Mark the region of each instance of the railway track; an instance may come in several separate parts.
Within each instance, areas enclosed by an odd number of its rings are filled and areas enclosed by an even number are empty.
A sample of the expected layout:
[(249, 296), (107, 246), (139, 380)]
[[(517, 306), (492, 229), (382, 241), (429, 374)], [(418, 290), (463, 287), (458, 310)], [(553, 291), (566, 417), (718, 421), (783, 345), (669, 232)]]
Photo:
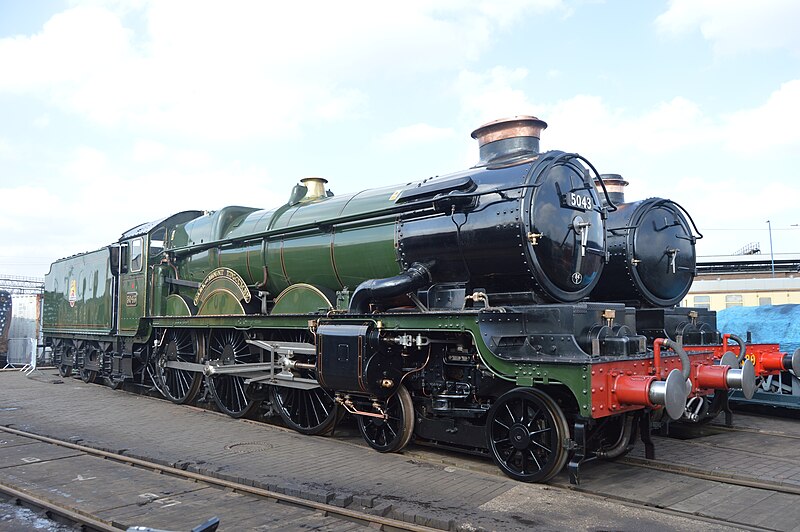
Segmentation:
[[(597, 462), (589, 466), (608, 469), (620, 464), (634, 468), (691, 478), (706, 483), (740, 487), (797, 497), (796, 504), (800, 507), (800, 486), (756, 479), (744, 474), (736, 474), (728, 472), (716, 472), (660, 460), (651, 460), (628, 456), (619, 459), (615, 462)], [(551, 480), (548, 485), (557, 489), (581, 493), (588, 496), (617, 502), (630, 507), (646, 509), (673, 516), (688, 517), (708, 524), (745, 530), (764, 531), (784, 530), (779, 528), (749, 525), (734, 521), (701, 514), (697, 511), (685, 511), (672, 509), (656, 500), (643, 501), (596, 485), (576, 487), (570, 484), (564, 473)], [(789, 446), (795, 446), (800, 434), (788, 434), (782, 431), (743, 426), (726, 427), (722, 424), (691, 426), (690, 430), (709, 435), (723, 433), (745, 433), (758, 437), (787, 439)], [(434, 459), (433, 463), (446, 463), (503, 478), (502, 472), (494, 465), (489, 457), (447, 453), (445, 460)], [(729, 445), (692, 440), (680, 440), (683, 445), (711, 448), (723, 451), (727, 450), (742, 451), (741, 446)], [(420, 453), (420, 446), (412, 446), (403, 453), (428, 462), (432, 454), (442, 454), (443, 450), (428, 448)], [(343, 432), (337, 428), (337, 438), (352, 445), (367, 447), (355, 431), (351, 433), (345, 428)], [(760, 448), (760, 455), (789, 463), (798, 463), (797, 459), (773, 455)], [(206, 405), (199, 408), (214, 409)]]
[[(531, 505), (551, 504), (571, 507), (581, 500), (594, 501), (601, 505), (610, 502), (630, 508), (663, 515), (705, 523), (707, 529), (719, 530), (728, 529), (761, 530), (793, 530), (800, 516), (795, 508), (800, 508), (800, 497), (794, 489), (778, 489), (775, 485), (754, 480), (732, 478), (724, 472), (704, 471), (692, 471), (686, 467), (675, 465), (684, 463), (687, 455), (674, 452), (674, 445), (691, 446), (696, 452), (709, 454), (722, 450), (704, 443), (705, 439), (697, 442), (657, 438), (657, 457), (667, 460), (650, 461), (638, 460), (634, 457), (618, 460), (612, 463), (598, 461), (588, 464), (584, 470), (583, 483), (579, 489), (570, 486), (565, 475), (556, 478), (547, 486), (518, 484), (510, 490), (510, 494), (525, 494), (529, 502), (510, 511), (503, 504), (493, 505), (494, 501), (474, 508), (495, 513), (513, 523), (524, 523), (524, 519), (536, 514)], [(423, 462), (422, 471), (431, 471), (431, 475), (420, 473), (419, 479), (423, 484), (436, 476), (432, 464), (438, 469), (463, 471), (458, 478), (466, 478), (466, 470), (478, 473), (469, 480), (484, 485), (496, 484), (498, 479), (507, 480), (489, 459), (455, 453), (441, 449), (411, 445), (402, 454), (402, 459), (410, 463)], [(688, 489), (701, 498), (707, 498), (712, 501), (718, 499), (723, 506), (729, 497), (739, 494), (750, 501), (747, 506), (757, 510), (759, 506), (766, 508), (777, 508), (773, 502), (776, 497), (782, 497), (787, 508), (786, 515), (794, 515), (794, 525), (761, 523), (747, 523), (737, 519), (717, 516), (703, 508), (689, 506), (668, 496)], [(352, 425), (345, 423), (337, 429), (334, 438), (299, 440), (296, 441), (329, 443), (326, 453), (345, 455), (360, 454), (339, 447), (352, 446), (363, 450), (366, 459), (373, 455)], [(308, 509), (311, 514), (322, 515), (334, 519), (344, 527), (352, 526), (358, 529), (366, 527), (403, 530), (426, 529), (425, 527), (411, 528), (412, 522), (388, 520), (390, 524), (373, 524), (375, 515), (367, 511), (365, 517), (371, 521), (359, 521), (358, 517), (334, 517), (333, 513), (343, 509), (332, 505), (323, 505), (323, 509)], [(152, 455), (131, 440), (106, 439), (98, 440), (95, 431), (86, 432), (88, 426), (81, 430), (78, 425), (66, 424), (58, 432), (47, 428), (45, 433), (60, 438), (67, 438), (76, 433), (83, 437), (89, 436), (89, 441), (106, 441), (98, 444), (105, 448), (131, 448), (138, 457), (162, 456), (158, 454)], [(173, 472), (191, 482), (202, 482), (189, 477), (196, 474), (180, 469), (183, 458), (175, 460), (174, 456), (187, 456), (172, 453), (170, 458), (159, 463), (149, 462), (149, 469), (160, 472), (158, 478), (172, 478), (172, 471), (163, 463), (177, 463), (180, 467)], [(170, 416), (183, 417), (182, 411), (196, 422), (204, 423), (197, 415), (204, 416), (207, 409), (183, 405), (169, 405), (164, 408), (175, 410)], [(268, 500), (283, 501), (276, 506), (291, 506), (292, 502), (318, 504), (301, 497), (292, 497), (283, 493), (260, 490)], [(238, 442), (254, 442), (248, 449), (255, 462), (269, 459), (274, 454), (272, 449), (258, 450), (255, 444), (265, 443), (252, 435)], [(394, 494), (399, 493), (393, 489), (380, 496), (380, 501), (394, 503), (394, 510), (382, 514), (408, 519), (402, 512), (403, 502), (394, 500)], [(231, 430), (246, 432), (242, 429), (235, 429), (236, 425), (263, 426), (260, 422), (246, 420), (232, 421), (223, 416), (213, 415), (220, 431), (222, 425), (230, 426)], [(226, 481), (212, 476), (208, 478), (218, 490), (222, 488), (238, 495), (253, 487), (235, 483), (230, 487), (224, 487)], [(778, 431), (751, 428), (743, 431), (760, 442), (776, 438)], [(213, 468), (223, 477), (230, 480), (232, 476), (223, 472), (225, 461), (217, 463), (213, 456), (205, 467)], [(135, 464), (132, 455), (123, 453), (117, 455), (120, 462), (126, 463), (134, 469), (147, 468)], [(62, 409), (52, 417), (48, 417), (49, 423), (58, 423), (60, 418), (70, 414), (70, 409)], [(450, 519), (450, 529), (459, 523), (459, 514), (445, 514), (440, 511), (439, 516)], [(94, 388), (75, 382), (75, 389), (82, 396)], [(98, 397), (105, 397), (104, 401), (113, 399), (114, 394), (107, 394), (102, 387), (97, 387)], [(327, 490), (353, 489), (336, 482), (326, 486)], [(542, 496), (549, 493), (554, 497), (551, 503), (542, 502)], [(499, 502), (508, 501), (507, 493), (495, 497)], [(75, 444), (54, 440), (66, 449)], [(247, 472), (235, 472), (245, 478), (260, 478), (255, 476), (247, 476)], [(280, 430), (272, 436), (279, 441), (284, 438), (277, 436), (285, 432)], [(33, 435), (29, 436), (43, 442), (48, 439)], [(376, 494), (373, 490), (350, 493)], [(785, 440), (794, 443), (796, 438), (790, 437), (786, 440), (781, 439), (781, 446)], [(195, 456), (192, 469), (197, 472), (197, 460)], [(198, 522), (208, 515), (202, 514), (194, 520)], [(152, 418), (146, 426), (155, 428)], [(428, 500), (406, 498), (410, 502)], [(20, 437), (30, 434), (19, 430)], [(94, 453), (105, 453), (91, 448)], [(223, 517), (223, 526), (229, 522)], [(0, 431), (0, 441), (5, 436)], [(9, 410), (20, 408), (12, 405)], [(349, 512), (353, 509), (355, 505), (350, 505)], [(442, 529), (448, 527), (435, 524)], [(59, 386), (57, 390), (66, 392)], [(37, 395), (32, 390), (31, 397)], [(662, 495), (667, 493), (667, 501)], [(0, 468), (4, 467), (0, 459)], [(565, 503), (566, 499), (574, 502)], [(285, 434), (295, 435), (289, 431)]]
[[(8, 427), (0, 427), (0, 432), (24, 438), (113, 462), (120, 465), (148, 471), (155, 475), (173, 477), (190, 481), (198, 485), (218, 488), (222, 492), (242, 494), (278, 507), (289, 506), (306, 510), (310, 518), (318, 520), (322, 515), (330, 519), (325, 529), (342, 530), (390, 530), (431, 531), (439, 529), (417, 525), (364, 512), (313, 501), (179, 469), (154, 462), (47, 437)], [(125, 522), (94, 516), (67, 504), (59, 503), (51, 498), (0, 483), (0, 489), (7, 497), (33, 509), (57, 516), (59, 521), (73, 523), (85, 530), (115, 531), (143, 523)], [(627, 496), (588, 486), (576, 487), (570, 485), (566, 478), (558, 477), (549, 483), (549, 489), (567, 492), (579, 492), (585, 496), (605, 501), (613, 501), (632, 508), (639, 508), (678, 517), (689, 517), (714, 529), (734, 529), (760, 531), (781, 530), (776, 528), (749, 525), (722, 519), (679, 511), (652, 503), (639, 501)], [(653, 461), (649, 464), (643, 464), (634, 459), (621, 459), (620, 463), (635, 467), (646, 467), (651, 470), (702, 478), (707, 481), (726, 482), (730, 479), (717, 475), (694, 475), (686, 471), (675, 470), (661, 463)], [(474, 470), (502, 477), (489, 460), (482, 460), (478, 457), (453, 457), (449, 455), (445, 460), (457, 467), (467, 466)], [(440, 463), (440, 451), (415, 447), (405, 453), (417, 460)], [(362, 445), (357, 438), (344, 435), (343, 444)], [(752, 487), (763, 489), (775, 489), (754, 482)], [(227, 529), (223, 518), (220, 530)], [(175, 497), (169, 497), (167, 502), (174, 501)], [(159, 528), (170, 528), (161, 523)], [(281, 510), (271, 509), (270, 514)], [(790, 489), (784, 493), (795, 494)], [(520, 483), (520, 488), (527, 486)]]
[(758, 480), (741, 476), (704, 471), (688, 467), (655, 460), (649, 460), (631, 457), (620, 458), (619, 462), (627, 465), (686, 476), (716, 482), (733, 485), (760, 489), (800, 496), (800, 487), (773, 482)]
[[(43, 436), (9, 427), (0, 427), (1, 434), (28, 439), (52, 447), (76, 452), (65, 457), (48, 458), (20, 457), (21, 463), (30, 464), (50, 460), (63, 462), (56, 468), (67, 476), (78, 475), (72, 480), (94, 480), (77, 473), (65, 462), (67, 458), (86, 457), (113, 462), (117, 467), (112, 469), (118, 478), (107, 478), (102, 480), (114, 484), (116, 490), (129, 492), (132, 487), (123, 482), (129, 474), (119, 468), (135, 468), (139, 474), (146, 472), (158, 476), (161, 485), (165, 476), (190, 482), (190, 486), (181, 494), (160, 496), (156, 493), (140, 494), (133, 506), (142, 505), (142, 495), (150, 495), (144, 504), (158, 503), (156, 507), (164, 508), (186, 503), (181, 498), (205, 490), (203, 505), (210, 508), (224, 509), (224, 500), (233, 493), (247, 500), (236, 501), (240, 505), (262, 504), (266, 506), (260, 513), (268, 515), (286, 515), (288, 527), (322, 526), (328, 530), (391, 530), (421, 532), (430, 532), (437, 529), (352, 509), (314, 501), (163, 465), (158, 463)], [(11, 500), (77, 525), (85, 530), (114, 531), (140, 525), (169, 529), (181, 529), (171, 523), (124, 521), (109, 516), (108, 510), (104, 510), (103, 515), (96, 515), (75, 505), (74, 497), (60, 489), (54, 489), (52, 485), (67, 481), (62, 474), (61, 481), (52, 477), (37, 486), (24, 482), (16, 486), (6, 482), (0, 482), (0, 490)], [(229, 523), (223, 517), (220, 530), (235, 529), (244, 523)], [(26, 449), (23, 454), (53, 454), (41, 448), (35, 451)], [(124, 509), (119, 515), (126, 515), (130, 509)], [(291, 508), (291, 512), (286, 513), (285, 508)]]
[[(793, 501), (786, 506), (797, 508), (800, 503), (800, 487), (750, 478), (745, 475), (738, 476), (723, 472), (706, 471), (659, 460), (649, 460), (633, 457), (624, 457), (612, 462), (598, 461), (588, 464), (584, 483), (577, 487), (570, 484), (566, 475), (559, 475), (547, 483), (550, 488), (570, 492), (579, 492), (587, 496), (606, 501), (613, 501), (630, 507), (646, 509), (673, 516), (686, 517), (715, 527), (760, 531), (793, 530), (794, 526), (789, 527), (751, 524), (705, 514), (700, 510), (683, 508), (678, 504), (660, 500), (658, 493), (668, 490), (640, 489), (648, 485), (674, 485), (676, 490), (684, 489), (688, 479), (692, 479), (691, 483), (694, 490), (700, 493), (722, 493), (740, 490), (744, 493), (754, 494), (753, 500), (765, 500), (771, 494), (779, 498)], [(440, 450), (416, 447), (406, 452), (416, 459), (462, 467), (487, 474), (502, 476), (489, 459), (482, 459), (476, 456), (459, 456), (445, 455)], [(627, 491), (618, 490), (619, 485), (613, 482), (604, 482), (603, 479), (613, 479), (620, 476), (633, 488)], [(650, 472), (637, 477), (634, 470)], [(800, 516), (795, 510), (795, 522)], [(640, 478), (647, 479), (639, 483)], [(648, 492), (655, 492), (653, 497)]]

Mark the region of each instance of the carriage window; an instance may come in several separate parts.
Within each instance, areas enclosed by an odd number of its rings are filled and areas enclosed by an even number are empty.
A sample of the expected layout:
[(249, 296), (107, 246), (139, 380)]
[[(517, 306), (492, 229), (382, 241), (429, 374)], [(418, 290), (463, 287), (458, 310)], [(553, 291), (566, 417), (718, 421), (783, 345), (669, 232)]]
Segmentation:
[(142, 268), (142, 238), (137, 238), (131, 242), (130, 249), (130, 272), (139, 272)]
[(772, 305), (771, 297), (759, 297), (759, 306), (768, 306)]
[(710, 296), (701, 295), (699, 296), (694, 296), (694, 306), (701, 308), (710, 309)]

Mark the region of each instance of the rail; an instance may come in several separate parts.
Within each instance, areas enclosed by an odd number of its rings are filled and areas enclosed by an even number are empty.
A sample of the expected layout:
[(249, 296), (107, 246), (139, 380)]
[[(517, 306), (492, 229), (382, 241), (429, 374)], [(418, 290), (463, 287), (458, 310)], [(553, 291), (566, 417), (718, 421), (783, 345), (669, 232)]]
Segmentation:
[(275, 500), (301, 507), (334, 515), (348, 520), (352, 520), (395, 530), (404, 530), (414, 532), (433, 532), (437, 529), (416, 524), (324, 503), (309, 500), (298, 497), (234, 482), (177, 468), (162, 464), (60, 440), (13, 428), (0, 426), (0, 431), (40, 441), (46, 443), (92, 455), (182, 478), (248, 494), (261, 498)]

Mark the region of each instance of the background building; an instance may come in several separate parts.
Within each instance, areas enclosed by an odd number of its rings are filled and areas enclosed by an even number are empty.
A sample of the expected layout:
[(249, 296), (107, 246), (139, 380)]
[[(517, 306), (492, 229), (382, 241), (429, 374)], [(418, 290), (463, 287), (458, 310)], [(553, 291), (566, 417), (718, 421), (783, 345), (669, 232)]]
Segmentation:
[(737, 306), (764, 306), (800, 303), (800, 254), (777, 254), (773, 256), (761, 254), (715, 256), (697, 257), (697, 274), (687, 297), (681, 302), (682, 306), (702, 307), (717, 311)]

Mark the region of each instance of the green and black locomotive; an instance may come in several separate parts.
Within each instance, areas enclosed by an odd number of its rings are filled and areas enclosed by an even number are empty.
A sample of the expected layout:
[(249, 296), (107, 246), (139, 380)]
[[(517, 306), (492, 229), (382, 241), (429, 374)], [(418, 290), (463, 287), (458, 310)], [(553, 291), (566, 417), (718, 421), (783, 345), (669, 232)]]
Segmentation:
[(493, 121), (472, 132), (480, 147), (480, 162), (468, 171), (334, 197), (321, 178), (306, 178), (293, 188), (288, 203), (274, 210), (231, 206), (212, 212), (188, 211), (133, 228), (108, 247), (55, 262), (46, 278), (44, 331), (63, 376), (76, 371), (86, 381), (149, 383), (174, 403), (189, 403), (205, 390), (221, 411), (237, 418), (257, 412), (278, 414), (289, 427), (306, 434), (326, 434), (345, 413), (354, 416), (365, 441), (380, 452), (400, 451), (411, 439), (458, 449), (489, 453), (504, 473), (524, 481), (547, 481), (569, 461), (574, 480), (580, 463), (590, 457), (616, 457), (628, 450), (637, 426), (645, 427), (651, 409), (662, 410), (674, 419), (683, 415), (688, 393), (704, 394), (742, 382), (741, 370), (714, 364), (710, 354), (687, 355), (675, 341), (657, 341), (651, 348), (637, 329), (635, 309), (625, 304), (589, 300), (607, 261), (606, 218), (615, 205), (595, 191), (596, 171), (586, 159), (574, 153), (539, 151), (539, 137), (546, 124), (533, 116)]

